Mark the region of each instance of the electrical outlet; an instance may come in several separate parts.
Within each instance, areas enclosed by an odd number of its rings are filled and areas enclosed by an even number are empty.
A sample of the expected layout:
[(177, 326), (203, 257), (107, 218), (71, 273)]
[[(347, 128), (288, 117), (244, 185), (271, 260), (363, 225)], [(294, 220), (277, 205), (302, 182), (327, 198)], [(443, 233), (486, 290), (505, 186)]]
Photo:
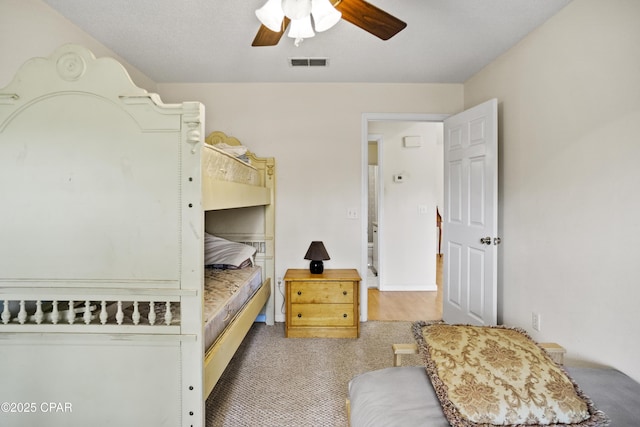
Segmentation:
[(347, 210), (347, 218), (350, 219), (358, 219), (358, 212), (356, 208), (351, 208)]
[(532, 312), (532, 326), (534, 330), (539, 332), (541, 329), (541, 318), (540, 314), (536, 312)]

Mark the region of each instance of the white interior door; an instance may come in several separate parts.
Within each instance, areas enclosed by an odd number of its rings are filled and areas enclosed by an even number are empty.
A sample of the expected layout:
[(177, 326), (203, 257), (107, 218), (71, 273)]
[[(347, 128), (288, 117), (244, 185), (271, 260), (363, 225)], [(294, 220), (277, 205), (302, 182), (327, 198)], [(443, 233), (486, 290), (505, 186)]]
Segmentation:
[(443, 241), (444, 260), (443, 277), (443, 319), (448, 323), (459, 323), (481, 325), (495, 325), (497, 321), (497, 245), (499, 241), (497, 232), (497, 100), (493, 99), (449, 118), (444, 121), (444, 196)]

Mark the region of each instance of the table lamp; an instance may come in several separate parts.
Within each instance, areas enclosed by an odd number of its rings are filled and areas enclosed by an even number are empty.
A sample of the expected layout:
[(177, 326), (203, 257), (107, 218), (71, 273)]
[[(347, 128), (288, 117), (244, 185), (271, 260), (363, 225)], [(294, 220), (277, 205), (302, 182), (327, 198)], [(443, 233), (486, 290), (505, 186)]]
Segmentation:
[(310, 272), (313, 274), (320, 274), (324, 271), (323, 260), (329, 260), (330, 258), (328, 254), (322, 241), (312, 241), (308, 249), (304, 259), (311, 260), (310, 265)]

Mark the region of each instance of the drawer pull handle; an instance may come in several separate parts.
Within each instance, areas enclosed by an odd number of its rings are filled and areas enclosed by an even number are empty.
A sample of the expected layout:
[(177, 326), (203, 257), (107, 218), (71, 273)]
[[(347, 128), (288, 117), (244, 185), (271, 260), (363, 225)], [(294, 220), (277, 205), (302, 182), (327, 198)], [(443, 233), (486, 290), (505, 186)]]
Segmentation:
[(302, 293), (303, 292), (299, 291), (298, 290), (297, 295), (301, 296), (299, 295), (302, 295)]
[(342, 315), (344, 316), (342, 317), (347, 318), (347, 314), (346, 313)]
[(347, 296), (345, 295), (347, 295), (347, 291), (343, 291), (343, 295)]
[(297, 317), (300, 318), (302, 317), (302, 314), (300, 313), (298, 313)]

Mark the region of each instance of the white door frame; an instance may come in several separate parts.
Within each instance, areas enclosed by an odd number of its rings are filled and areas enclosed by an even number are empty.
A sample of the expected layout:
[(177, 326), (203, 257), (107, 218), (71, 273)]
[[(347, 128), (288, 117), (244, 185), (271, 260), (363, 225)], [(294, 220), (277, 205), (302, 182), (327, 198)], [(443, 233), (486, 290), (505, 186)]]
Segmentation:
[[(442, 122), (451, 115), (447, 114), (392, 113), (363, 113), (361, 121), (361, 219), (361, 262), (360, 271), (363, 276), (360, 287), (360, 320), (364, 322), (368, 320), (368, 291), (367, 277), (368, 215), (368, 146), (369, 136), (368, 125), (370, 121)], [(383, 224), (384, 210), (380, 208), (382, 199), (380, 197), (379, 202), (378, 217), (379, 227), (378, 231), (379, 247), (379, 260), (381, 265), (382, 275), (384, 274), (384, 267), (382, 263), (384, 251), (384, 227), (379, 224)], [(382, 172), (381, 160), (379, 156), (379, 174), (383, 173)], [(384, 277), (379, 274), (378, 280), (382, 281)], [(378, 196), (382, 197), (381, 191)]]

